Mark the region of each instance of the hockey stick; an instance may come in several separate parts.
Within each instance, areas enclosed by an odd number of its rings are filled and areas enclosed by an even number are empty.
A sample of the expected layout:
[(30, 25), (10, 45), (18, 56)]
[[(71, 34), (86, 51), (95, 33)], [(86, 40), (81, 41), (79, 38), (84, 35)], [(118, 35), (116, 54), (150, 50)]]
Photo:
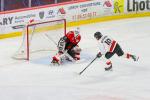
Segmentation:
[(86, 67), (78, 74), (81, 75), (93, 62), (97, 59), (97, 55)]

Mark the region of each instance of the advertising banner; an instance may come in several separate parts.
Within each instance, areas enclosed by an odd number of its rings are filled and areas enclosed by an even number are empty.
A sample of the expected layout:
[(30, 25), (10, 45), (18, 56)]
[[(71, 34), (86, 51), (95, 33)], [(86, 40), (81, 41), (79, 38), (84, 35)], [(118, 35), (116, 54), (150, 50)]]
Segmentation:
[(82, 20), (105, 17), (106, 16), (110, 16), (126, 14), (130, 13), (149, 12), (150, 10), (150, 0), (93, 0), (95, 1), (91, 0), (93, 1), (89, 1), (71, 4), (61, 5), (50, 6), (42, 7), (37, 9), (34, 8), (29, 10), (19, 11), (12, 13), (0, 14), (0, 34), (4, 34), (7, 33), (20, 31), (30, 20), (41, 21), (46, 21), (62, 19), (66, 19), (68, 23), (69, 22), (74, 22)]
[(125, 12), (128, 13), (132, 13), (145, 12), (150, 12), (150, 0), (125, 0)]
[[(47, 21), (51, 20), (64, 19), (64, 18), (69, 22), (84, 20), (99, 17), (104, 16), (113, 15), (113, 2), (110, 0), (94, 0), (96, 1), (91, 1), (78, 3), (63, 5), (54, 6), (50, 7), (43, 8), (30, 10), (26, 11), (17, 12), (0, 15), (0, 29), (4, 31), (6, 31), (5, 29), (7, 26), (7, 32), (9, 28), (9, 31), (17, 31), (21, 28), (26, 24), (32, 19), (38, 21)], [(3, 32), (1, 31), (1, 33), (5, 33)]]

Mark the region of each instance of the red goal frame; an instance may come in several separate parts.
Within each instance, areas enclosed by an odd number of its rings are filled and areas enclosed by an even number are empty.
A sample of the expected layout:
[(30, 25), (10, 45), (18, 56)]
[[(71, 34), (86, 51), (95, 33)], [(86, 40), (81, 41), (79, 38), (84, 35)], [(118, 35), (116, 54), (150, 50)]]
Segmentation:
[(59, 19), (59, 20), (45, 21), (46, 22), (33, 23), (29, 24), (25, 27), (28, 27), (26, 29), (26, 33), (25, 34), (27, 35), (26, 39), (27, 43), (26, 44), (27, 48), (26, 46), (27, 52), (27, 59), (25, 59), (29, 61), (30, 55), (30, 48), (29, 44), (30, 46), (29, 41), (29, 27), (32, 26), (39, 24), (49, 23), (52, 22), (56, 22), (63, 21), (64, 25), (64, 36), (66, 33), (66, 19)]

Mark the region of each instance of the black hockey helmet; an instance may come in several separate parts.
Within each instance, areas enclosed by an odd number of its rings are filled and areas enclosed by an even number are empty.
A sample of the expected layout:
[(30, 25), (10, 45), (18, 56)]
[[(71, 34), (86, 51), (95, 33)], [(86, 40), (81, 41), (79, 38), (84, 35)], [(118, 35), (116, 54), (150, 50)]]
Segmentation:
[(94, 37), (99, 40), (102, 36), (101, 32), (96, 32), (95, 34), (94, 32)]

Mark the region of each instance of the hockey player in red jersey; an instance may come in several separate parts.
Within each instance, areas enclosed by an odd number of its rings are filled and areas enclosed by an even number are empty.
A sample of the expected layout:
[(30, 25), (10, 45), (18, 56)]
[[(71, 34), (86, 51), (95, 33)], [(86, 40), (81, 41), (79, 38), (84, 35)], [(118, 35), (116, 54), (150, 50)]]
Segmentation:
[(81, 35), (79, 33), (79, 28), (77, 28), (77, 29), (73, 31), (69, 31), (65, 36), (61, 37), (59, 41), (57, 46), (58, 50), (58, 52), (53, 58), (52, 63), (57, 64), (61, 64), (63, 60), (67, 60), (72, 61), (80, 60), (80, 56), (81, 48), (78, 46), (78, 42), (79, 43), (81, 39)]
[(120, 56), (124, 57), (128, 59), (132, 59), (134, 61), (138, 61), (138, 57), (129, 53), (124, 53), (124, 52), (118, 43), (113, 39), (111, 37), (102, 35), (101, 32), (96, 32), (94, 35), (94, 36), (96, 39), (97, 41), (98, 39), (99, 48), (100, 50), (98, 54), (97, 53), (97, 58), (100, 58), (103, 54), (105, 57), (104, 56), (106, 63), (107, 67), (105, 67), (106, 72), (107, 71), (112, 69), (112, 63), (110, 59), (114, 54), (117, 54), (120, 58)]

